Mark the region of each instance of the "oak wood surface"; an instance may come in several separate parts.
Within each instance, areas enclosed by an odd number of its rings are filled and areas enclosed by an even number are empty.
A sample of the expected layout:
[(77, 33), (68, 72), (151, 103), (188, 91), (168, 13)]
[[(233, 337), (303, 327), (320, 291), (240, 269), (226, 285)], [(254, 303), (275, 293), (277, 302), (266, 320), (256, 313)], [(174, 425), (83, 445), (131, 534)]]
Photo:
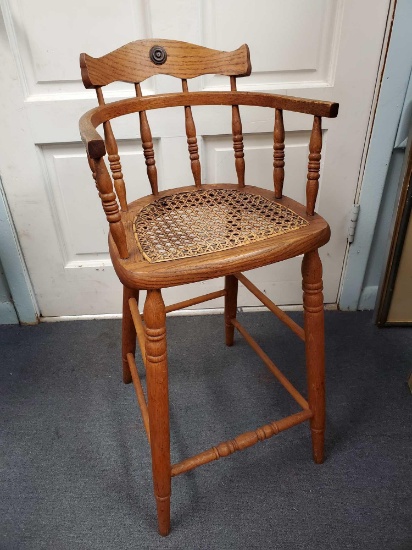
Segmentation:
[[(139, 111), (139, 116), (140, 130), (143, 152), (147, 169), (147, 174), (153, 195), (158, 195), (158, 180), (156, 164), (155, 160), (153, 140), (151, 131), (147, 116), (146, 111)], [(135, 86), (136, 95), (139, 99), (143, 96), (139, 82)]]
[(139, 291), (123, 286), (123, 305), (122, 312), (123, 310), (122, 323), (122, 352), (123, 374), (123, 381), (127, 384), (132, 382), (132, 379), (128, 363), (127, 354), (130, 353), (134, 356), (136, 348), (136, 333), (129, 305), (129, 299), (134, 298), (137, 304), (139, 297)]
[[(122, 210), (127, 211), (126, 187), (124, 181), (118, 148), (116, 140), (114, 136), (110, 121), (107, 121), (103, 123), (105, 142), (108, 155), (108, 159), (114, 182), (116, 193)], [(99, 105), (104, 105), (105, 103), (102, 90), (99, 86), (96, 90)]]
[(304, 410), (309, 410), (309, 405), (305, 398), (300, 393), (290, 382), (263, 350), (249, 333), (236, 319), (232, 319), (232, 323), (244, 338), (246, 341), (262, 360), (268, 368), (281, 384), (295, 400)]
[[(251, 70), (248, 47), (244, 45), (232, 52), (222, 52), (182, 42), (157, 39), (132, 42), (100, 58), (81, 54), (82, 79), (87, 88), (96, 88), (99, 106), (84, 114), (80, 121), (81, 136), (86, 148), (89, 163), (110, 228), (109, 249), (114, 268), (124, 286), (122, 336), (123, 380), (133, 383), (151, 448), (153, 480), (160, 534), (167, 535), (170, 528), (171, 477), (251, 446), (310, 418), (314, 461), (320, 463), (323, 459), (325, 416), (322, 268), (317, 249), (329, 240), (330, 230), (327, 222), (314, 211), (318, 189), (322, 140), (321, 117), (337, 117), (338, 103), (255, 92), (237, 92), (236, 77), (249, 75)], [(226, 345), (232, 345), (235, 327), (279, 381), (304, 410), (281, 420), (263, 425), (172, 466), (170, 460), (170, 445), (166, 332), (166, 313), (221, 296), (225, 296), (225, 317)], [(295, 230), (231, 249), (183, 259), (151, 263), (142, 257), (133, 232), (133, 220), (145, 206), (172, 194), (194, 191), (201, 186), (201, 170), (195, 124), (191, 107), (198, 105), (226, 105), (232, 108), (232, 135), (238, 184), (204, 184), (204, 189), (225, 189), (262, 196), (292, 210), (308, 223)], [(308, 389), (308, 400), (293, 386), (236, 318), (238, 279), (305, 342)], [(184, 107), (187, 144), (195, 185), (159, 192), (152, 135), (146, 111), (166, 107)], [(273, 159), (274, 192), (245, 184), (245, 163), (242, 126), (239, 105), (275, 108)], [(298, 256), (304, 254), (302, 266), (304, 315), (304, 328), (299, 327), (240, 272)], [(306, 207), (283, 195), (285, 134), (283, 119), (284, 109), (314, 116), (309, 152)], [(152, 194), (128, 204), (118, 149), (110, 121), (116, 117), (139, 112), (140, 131)], [(214, 278), (225, 275), (225, 289), (164, 307), (161, 288)], [(142, 97), (140, 82), (155, 74), (168, 74), (182, 79), (182, 92)], [(210, 73), (229, 76), (231, 92), (189, 92), (187, 79)], [(117, 80), (134, 83), (137, 97), (105, 104), (101, 87)], [(136, 336), (146, 368), (148, 396), (147, 404), (135, 362)], [(143, 316), (138, 310), (139, 289), (147, 289)], [(116, 193), (104, 160), (107, 150)], [(104, 141), (95, 128), (102, 124), (104, 131)], [(152, 55), (155, 46), (158, 56)]]
[(137, 399), (142, 416), (144, 426), (149, 443), (150, 443), (150, 434), (149, 415), (146, 400), (140, 378), (137, 369), (134, 356), (132, 353), (128, 353), (127, 358)]
[(157, 95), (126, 99), (99, 106), (85, 113), (81, 118), (79, 124), (81, 137), (91, 158), (99, 158), (105, 154), (105, 148), (104, 141), (95, 128), (107, 120), (131, 113), (166, 107), (179, 107), (201, 105), (244, 105), (266, 107), (292, 111), (322, 117), (333, 118), (337, 116), (339, 107), (338, 103), (258, 92), (220, 91), (218, 92), (196, 92), (161, 94)]
[(280, 108), (275, 110), (275, 115), (273, 155), (273, 176), (275, 192), (275, 197), (279, 199), (282, 197), (283, 190), (284, 176), (285, 173), (284, 168), (285, 164), (284, 160), (285, 156), (285, 133), (283, 119), (283, 112)]
[[(294, 231), (232, 249), (195, 257), (156, 263), (150, 263), (144, 259), (137, 245), (132, 229), (133, 219), (142, 208), (157, 199), (149, 195), (129, 204), (128, 213), (122, 213), (122, 221), (126, 228), (127, 244), (130, 254), (127, 260), (121, 259), (112, 238), (109, 236), (109, 248), (114, 268), (119, 278), (124, 285), (140, 289), (168, 287), (213, 278), (251, 269), (299, 255), (323, 245), (330, 239), (330, 229), (325, 220), (317, 214), (311, 217), (306, 214), (305, 207), (285, 196), (275, 202), (292, 209), (310, 224)], [(274, 201), (274, 192), (246, 185), (242, 191), (263, 196)], [(182, 192), (196, 189), (194, 185), (165, 191), (158, 194), (160, 198), (176, 192)], [(232, 184), (222, 185), (203, 185), (203, 188), (237, 189), (237, 185)]]
[(235, 277), (251, 292), (273, 313), (296, 334), (301, 340), (305, 341), (305, 333), (303, 328), (301, 327), (294, 321), (282, 310), (275, 304), (262, 292), (248, 279), (241, 273), (236, 273)]
[(131, 316), (133, 321), (135, 332), (135, 338), (137, 337), (138, 342), (142, 357), (142, 361), (144, 366), (146, 365), (145, 339), (144, 331), (144, 327), (141, 315), (138, 306), (138, 302), (135, 297), (131, 297), (128, 301), (126, 308), (129, 308)]
[[(164, 74), (180, 78), (188, 79), (207, 74), (220, 74), (228, 76), (248, 76), (251, 71), (249, 49), (246, 43), (233, 52), (223, 52), (184, 42), (164, 39), (152, 39), (131, 42), (99, 58), (92, 57), (84, 53), (80, 54), (80, 63), (83, 82), (86, 88), (106, 85), (116, 81), (123, 81), (132, 83), (141, 82), (150, 77), (157, 74)], [(150, 58), (150, 50), (155, 46), (160, 46), (166, 51), (167, 57), (163, 64), (157, 65)]]
[[(242, 127), (240, 113), (238, 105), (232, 105), (232, 127), (233, 145), (235, 160), (235, 166), (239, 187), (244, 187), (245, 183), (245, 168), (244, 151)], [(230, 78), (231, 91), (233, 92), (237, 91), (236, 82), (236, 78), (232, 76)]]
[(314, 119), (309, 146), (309, 156), (306, 192), (307, 202), (307, 211), (308, 215), (313, 215), (318, 191), (319, 185), (322, 140), (321, 117), (315, 115)]
[[(185, 114), (185, 126), (189, 155), (191, 163), (191, 167), (196, 187), (201, 187), (201, 167), (199, 157), (199, 153), (196, 133), (196, 129), (191, 108), (190, 106), (184, 106)], [(188, 93), (188, 85), (186, 79), (182, 79), (182, 89), (184, 93)]]
[(113, 185), (105, 163), (104, 158), (99, 158), (94, 161), (96, 176), (96, 183), (102, 203), (103, 209), (110, 227), (110, 234), (116, 244), (117, 250), (121, 258), (126, 258), (129, 256), (126, 242), (126, 235), (115, 193), (113, 191)]
[(308, 420), (312, 415), (311, 411), (305, 410), (277, 421), (270, 422), (252, 431), (246, 432), (235, 437), (234, 439), (223, 442), (199, 454), (184, 460), (172, 466), (171, 473), (173, 477), (215, 460), (226, 457), (237, 451), (243, 450), (254, 445), (260, 441), (266, 440), (283, 431)]
[(308, 388), (308, 399), (313, 415), (310, 423), (311, 427), (313, 458), (316, 463), (322, 463), (324, 458), (325, 407), (325, 383), (324, 318), (322, 271), (322, 266), (317, 249), (305, 254), (302, 263), (304, 323), (306, 337), (305, 341), (306, 353), (306, 364)]
[(152, 458), (152, 467), (154, 490), (156, 500), (158, 517), (158, 527), (161, 535), (167, 535), (170, 529), (170, 504), (171, 482), (170, 443), (169, 418), (167, 350), (166, 345), (166, 319), (164, 302), (160, 290), (148, 290), (144, 308), (146, 355), (146, 372), (148, 399), (148, 406), (150, 430), (150, 439)]
[(225, 338), (227, 346), (232, 346), (234, 338), (234, 326), (232, 320), (236, 318), (237, 307), (238, 285), (238, 279), (233, 275), (226, 275), (225, 280), (225, 304), (224, 308), (225, 324)]

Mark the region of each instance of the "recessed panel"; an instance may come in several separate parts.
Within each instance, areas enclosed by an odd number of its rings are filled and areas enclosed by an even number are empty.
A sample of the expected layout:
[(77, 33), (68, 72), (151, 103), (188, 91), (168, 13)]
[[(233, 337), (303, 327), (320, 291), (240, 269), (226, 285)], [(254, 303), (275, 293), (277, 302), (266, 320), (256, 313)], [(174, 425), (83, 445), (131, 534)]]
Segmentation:
[[(83, 144), (62, 144), (54, 146), (44, 146), (40, 150), (43, 154), (46, 181), (50, 204), (54, 217), (57, 235), (59, 235), (64, 264), (67, 265), (71, 262), (78, 262), (86, 266), (108, 258), (108, 248), (107, 239), (109, 227), (89, 168)], [(127, 192), (128, 203), (150, 192), (141, 143), (137, 140), (131, 140), (126, 142), (119, 142), (119, 150)]]
[[(250, 49), (252, 65), (252, 77), (239, 80), (239, 86), (245, 88), (250, 87), (266, 89), (277, 88), (289, 88), (327, 84), (335, 55), (334, 38), (338, 30), (339, 0), (313, 0), (306, 2), (299, 0), (261, 0), (257, 3), (249, 0), (227, 0), (223, 2), (213, 1), (203, 1), (203, 39), (204, 45), (220, 50), (232, 50), (237, 48), (243, 43), (247, 43)], [(227, 83), (227, 78), (216, 76), (205, 76), (204, 87), (220, 86)]]
[[(305, 196), (308, 154), (308, 145), (310, 137), (310, 132), (302, 131), (300, 132), (287, 132), (285, 139), (285, 171), (284, 194), (304, 204)], [(244, 138), (245, 166), (245, 183), (273, 191), (273, 134), (246, 134)], [(206, 182), (237, 183), (232, 140), (232, 136), (219, 136), (217, 137), (204, 137), (206, 160), (205, 168), (206, 172)]]
[(15, 56), (20, 57), (22, 74), (30, 95), (79, 91), (84, 90), (80, 77), (79, 54), (85, 52), (97, 57), (115, 49), (130, 41), (146, 37), (147, 32), (145, 21), (144, 0), (120, 0), (114, 3), (97, 0), (72, 0), (69, 7), (60, 6), (51, 0), (9, 0), (8, 7), (12, 15), (12, 28), (8, 32), (14, 35), (16, 42)]

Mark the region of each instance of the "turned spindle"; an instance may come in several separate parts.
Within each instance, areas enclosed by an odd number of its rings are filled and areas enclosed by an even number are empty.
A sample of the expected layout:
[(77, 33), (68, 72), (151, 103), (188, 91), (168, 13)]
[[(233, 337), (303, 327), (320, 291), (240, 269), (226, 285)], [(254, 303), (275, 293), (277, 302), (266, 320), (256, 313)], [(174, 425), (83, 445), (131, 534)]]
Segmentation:
[[(245, 172), (244, 149), (243, 141), (242, 126), (239, 109), (239, 105), (232, 105), (232, 125), (233, 145), (235, 160), (235, 165), (239, 187), (244, 187), (245, 183)], [(231, 91), (237, 91), (236, 84), (236, 78), (232, 75), (230, 78)]]
[(283, 121), (283, 111), (280, 109), (275, 109), (274, 141), (273, 152), (273, 176), (275, 192), (275, 198), (279, 199), (282, 198), (284, 178), (284, 168), (285, 164), (284, 160), (285, 156), (284, 149), (285, 151), (285, 133)]
[[(108, 155), (108, 158), (114, 182), (114, 185), (120, 205), (122, 211), (127, 211), (126, 187), (124, 181), (117, 143), (113, 133), (110, 121), (105, 121), (103, 124), (105, 138), (105, 142)], [(105, 103), (101, 87), (97, 87), (96, 92), (99, 105), (104, 105)]]
[[(157, 170), (154, 155), (153, 141), (151, 132), (146, 113), (145, 111), (139, 111), (140, 131), (142, 142), (143, 151), (147, 168), (147, 173), (153, 195), (158, 195), (158, 185)], [(142, 97), (142, 91), (139, 83), (135, 83), (136, 97)]]
[[(191, 168), (193, 175), (196, 187), (201, 187), (201, 167), (199, 159), (199, 155), (195, 124), (193, 118), (192, 111), (190, 106), (185, 106), (185, 124), (187, 140), (188, 149), (191, 163)], [(182, 89), (185, 94), (189, 91), (186, 79), (182, 79)]]
[(307, 214), (311, 216), (314, 215), (314, 211), (319, 185), (322, 140), (321, 117), (317, 116), (314, 116), (313, 124), (309, 146), (309, 156), (307, 180), (306, 193), (307, 205), (306, 210)]
[(92, 176), (95, 182), (97, 188), (96, 174), (95, 163), (94, 159), (91, 158), (88, 152), (87, 153), (87, 157), (90, 169), (92, 173)]
[(107, 220), (110, 225), (110, 231), (114, 241), (118, 249), (120, 257), (124, 259), (128, 257), (125, 229), (121, 220), (121, 216), (115, 194), (113, 191), (112, 181), (103, 158), (95, 159), (94, 163), (96, 172), (96, 178), (97, 186), (102, 203), (103, 208), (105, 212)]

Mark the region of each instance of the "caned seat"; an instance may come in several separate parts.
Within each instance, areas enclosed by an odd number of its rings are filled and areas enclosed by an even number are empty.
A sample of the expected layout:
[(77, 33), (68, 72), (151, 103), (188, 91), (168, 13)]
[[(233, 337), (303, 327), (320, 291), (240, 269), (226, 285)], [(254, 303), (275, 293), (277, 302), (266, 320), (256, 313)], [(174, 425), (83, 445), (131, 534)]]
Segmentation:
[[(170, 528), (171, 479), (206, 463), (225, 457), (305, 421), (310, 421), (314, 461), (320, 464), (323, 460), (325, 417), (322, 270), (318, 249), (329, 240), (330, 232), (327, 222), (315, 212), (322, 144), (321, 117), (337, 117), (338, 104), (271, 94), (236, 91), (236, 78), (250, 75), (251, 69), (248, 46), (244, 45), (232, 52), (222, 52), (187, 43), (158, 39), (132, 42), (100, 58), (81, 53), (80, 63), (84, 85), (96, 90), (99, 106), (85, 114), (80, 121), (81, 135), (86, 147), (89, 163), (109, 225), (109, 249), (114, 268), (123, 286), (122, 358), (124, 383), (133, 383), (151, 450), (153, 479), (160, 534), (167, 535)], [(276, 421), (266, 419), (266, 424), (172, 465), (170, 454), (167, 351), (165, 318), (168, 312), (217, 298), (225, 297), (224, 321), (226, 345), (233, 345), (235, 327), (301, 408), (298, 412)], [(238, 281), (258, 298), (305, 343), (308, 390), (307, 398), (297, 391), (236, 318)], [(182, 182), (182, 187), (159, 192), (153, 141), (147, 112), (166, 107), (181, 107), (184, 114), (188, 151), (194, 183)], [(213, 105), (227, 105), (232, 114), (232, 136), (237, 182), (202, 183), (200, 158), (192, 108), (195, 104), (209, 106), (213, 117)], [(304, 315), (304, 327), (300, 327), (251, 282), (242, 272), (303, 254), (302, 270)], [(267, 190), (267, 182), (245, 180), (244, 140), (239, 106), (274, 108), (273, 190)], [(310, 143), (305, 206), (283, 195), (285, 132), (283, 118), (284, 109), (314, 116)], [(132, 114), (139, 113), (140, 135), (152, 194), (128, 204), (118, 147), (111, 126), (111, 119)], [(162, 288), (215, 278), (225, 276), (224, 289), (167, 306), (163, 303)], [(140, 86), (143, 80), (157, 74), (165, 74), (181, 79), (183, 92), (143, 97)], [(187, 80), (210, 72), (230, 77), (230, 91), (190, 92)], [(136, 98), (105, 104), (102, 87), (118, 80), (134, 84)], [(142, 363), (146, 370), (147, 400), (144, 392), (135, 359), (136, 339), (139, 344)], [(143, 314), (138, 309), (139, 290), (147, 290)], [(104, 140), (95, 129), (103, 124)], [(104, 158), (106, 153), (112, 175), (108, 171)]]
[[(110, 253), (115, 269), (121, 281), (126, 285), (131, 283), (142, 288), (158, 288), (208, 279), (255, 267), (257, 262), (261, 266), (302, 254), (314, 243), (320, 246), (329, 240), (330, 233), (328, 223), (319, 215), (308, 216), (303, 206), (287, 197), (276, 199), (273, 192), (248, 185), (239, 190), (235, 184), (216, 185), (203, 185), (201, 189), (193, 186), (175, 189), (144, 197), (130, 204), (127, 212), (123, 214), (129, 257), (122, 260), (111, 236), (110, 239)], [(173, 260), (173, 271), (169, 268)]]

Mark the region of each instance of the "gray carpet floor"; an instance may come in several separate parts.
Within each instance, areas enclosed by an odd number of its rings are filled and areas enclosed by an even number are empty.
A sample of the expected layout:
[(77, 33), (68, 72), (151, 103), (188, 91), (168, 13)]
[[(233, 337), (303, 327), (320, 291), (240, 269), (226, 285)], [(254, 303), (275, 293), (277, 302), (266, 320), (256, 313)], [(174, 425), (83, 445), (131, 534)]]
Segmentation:
[[(1, 380), (0, 546), (1, 550), (142, 549), (314, 549), (411, 550), (412, 542), (412, 399), (405, 380), (412, 369), (412, 331), (406, 328), (376, 329), (369, 313), (327, 312), (327, 458), (323, 466), (312, 463), (308, 426), (301, 425), (248, 449), (174, 479), (172, 494), (172, 533), (165, 539), (157, 534), (149, 452), (132, 385), (122, 385), (120, 374), (120, 322), (107, 320), (42, 324), (36, 327), (0, 326)], [(172, 448), (172, 461), (178, 461), (231, 437), (297, 411), (297, 406), (238, 334), (233, 348), (224, 347), (222, 315), (202, 317), (176, 317), (168, 319)], [(240, 314), (241, 320), (293, 383), (305, 393), (303, 344), (269, 313)], [(294, 318), (301, 321), (301, 313), (293, 313)]]

